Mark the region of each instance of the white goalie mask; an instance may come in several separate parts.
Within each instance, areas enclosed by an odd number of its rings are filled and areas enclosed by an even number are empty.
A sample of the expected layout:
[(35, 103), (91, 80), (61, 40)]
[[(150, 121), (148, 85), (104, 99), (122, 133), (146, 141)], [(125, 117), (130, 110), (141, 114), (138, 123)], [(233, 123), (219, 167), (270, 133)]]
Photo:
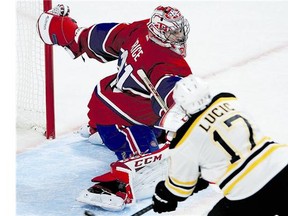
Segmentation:
[(190, 29), (188, 21), (182, 15), (178, 9), (168, 6), (169, 7), (158, 6), (154, 11), (147, 25), (149, 30), (149, 38), (156, 43), (164, 47), (168, 47), (179, 55), (186, 56), (186, 42), (188, 38), (188, 34)]
[(198, 112), (206, 108), (206, 106), (210, 103), (212, 99), (209, 88), (208, 84), (198, 77), (194, 75), (189, 75), (176, 83), (175, 87), (173, 91), (173, 98), (176, 104), (180, 106), (187, 114), (193, 114)]

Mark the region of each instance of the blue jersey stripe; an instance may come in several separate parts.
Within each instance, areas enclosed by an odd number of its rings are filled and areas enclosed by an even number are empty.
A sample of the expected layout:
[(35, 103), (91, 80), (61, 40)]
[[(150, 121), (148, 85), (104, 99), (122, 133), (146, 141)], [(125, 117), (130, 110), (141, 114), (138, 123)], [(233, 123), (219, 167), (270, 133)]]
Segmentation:
[(119, 23), (104, 23), (102, 24), (98, 24), (94, 26), (91, 30), (90, 38), (89, 43), (89, 48), (96, 54), (101, 56), (107, 61), (111, 61), (117, 59), (115, 56), (113, 56), (107, 52), (103, 49), (103, 44), (109, 35), (109, 31), (115, 26)]

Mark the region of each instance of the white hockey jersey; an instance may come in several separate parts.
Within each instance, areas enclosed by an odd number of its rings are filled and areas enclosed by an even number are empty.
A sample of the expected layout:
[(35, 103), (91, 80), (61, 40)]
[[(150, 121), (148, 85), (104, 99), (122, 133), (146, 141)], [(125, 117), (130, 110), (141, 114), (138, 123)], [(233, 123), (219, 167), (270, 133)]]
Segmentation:
[(184, 198), (188, 197), (192, 194), (198, 178), (201, 175), (203, 179), (217, 184), (223, 192), (226, 197), (231, 200), (236, 200), (248, 197), (256, 192), (260, 189), (280, 171), (288, 164), (288, 145), (280, 144), (273, 142), (270, 138), (263, 135), (251, 119), (247, 117), (241, 109), (235, 96), (229, 93), (220, 93), (214, 97), (209, 106), (204, 110), (194, 115), (177, 131), (177, 135), (171, 144), (171, 153), (168, 176), (165, 182), (166, 187), (175, 195)]

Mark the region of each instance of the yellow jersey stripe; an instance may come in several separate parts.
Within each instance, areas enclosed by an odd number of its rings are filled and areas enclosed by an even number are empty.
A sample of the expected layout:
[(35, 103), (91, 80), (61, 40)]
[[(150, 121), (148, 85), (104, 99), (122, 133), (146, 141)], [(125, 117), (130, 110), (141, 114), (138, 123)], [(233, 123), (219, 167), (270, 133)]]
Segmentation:
[(177, 187), (173, 185), (167, 180), (165, 182), (166, 187), (170, 189), (169, 190), (174, 192), (175, 193), (176, 191), (176, 194), (182, 196), (182, 197), (186, 197), (190, 196), (190, 195), (194, 189), (194, 188), (187, 190), (185, 190), (179, 187)]
[(240, 181), (249, 173), (264, 160), (276, 150), (280, 147), (282, 146), (278, 145), (272, 145), (274, 144), (268, 146), (271, 148), (269, 149), (264, 153), (260, 157), (247, 167), (246, 166), (245, 171), (234, 180), (231, 180), (234, 182), (228, 184), (230, 185), (222, 191), (225, 193), (223, 194), (226, 195), (234, 188), (236, 184)]
[(197, 181), (198, 180), (183, 182), (185, 181), (179, 181), (179, 180), (174, 178), (170, 176), (169, 177), (173, 183), (175, 183), (177, 185), (187, 186), (185, 187), (189, 186), (190, 187), (195, 185)]

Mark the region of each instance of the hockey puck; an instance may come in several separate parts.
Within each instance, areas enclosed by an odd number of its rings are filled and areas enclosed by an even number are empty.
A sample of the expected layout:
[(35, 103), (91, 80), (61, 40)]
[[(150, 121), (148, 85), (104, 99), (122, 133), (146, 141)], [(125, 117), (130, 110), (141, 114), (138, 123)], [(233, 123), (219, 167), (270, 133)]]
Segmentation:
[(94, 216), (96, 215), (92, 212), (88, 210), (85, 210), (84, 213), (85, 216)]

